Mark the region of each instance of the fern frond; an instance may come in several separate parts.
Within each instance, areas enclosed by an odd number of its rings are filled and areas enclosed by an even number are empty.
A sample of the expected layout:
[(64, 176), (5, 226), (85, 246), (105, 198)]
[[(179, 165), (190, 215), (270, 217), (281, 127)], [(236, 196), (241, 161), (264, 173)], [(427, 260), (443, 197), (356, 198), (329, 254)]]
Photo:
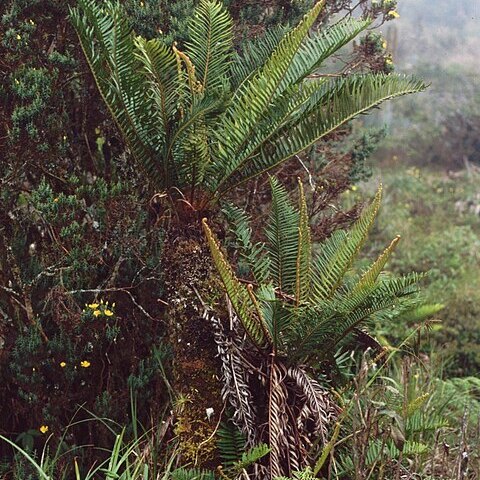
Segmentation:
[(284, 350), (284, 338), (283, 333), (292, 322), (292, 314), (290, 310), (286, 308), (283, 304), (277, 297), (274, 286), (270, 283), (268, 284), (260, 285), (257, 290), (256, 294), (262, 313), (262, 317), (268, 330), (274, 353), (277, 353)]
[(245, 438), (237, 427), (230, 421), (226, 423), (222, 423), (217, 432), (217, 445), (222, 463), (225, 468), (231, 468), (235, 463), (240, 461), (245, 451)]
[(264, 326), (261, 319), (258, 316), (258, 311), (246, 286), (237, 279), (230, 265), (225, 259), (217, 242), (205, 219), (202, 222), (214, 263), (219, 273), (230, 301), (246, 332), (252, 341), (257, 347), (262, 348), (265, 344), (266, 340), (264, 332)]
[(176, 58), (172, 50), (165, 45), (161, 40), (157, 39), (147, 40), (138, 36), (134, 40), (136, 48), (135, 55), (143, 66), (145, 74), (149, 82), (150, 88), (149, 94), (151, 94), (156, 107), (157, 117), (166, 136), (172, 128), (170, 124), (173, 119), (178, 107), (177, 103), (180, 85), (178, 81), (178, 75)]
[(227, 218), (231, 233), (233, 234), (236, 241), (236, 247), (242, 257), (246, 262), (254, 277), (256, 282), (260, 284), (266, 282), (269, 276), (270, 266), (270, 261), (265, 251), (265, 247), (263, 243), (252, 244), (252, 230), (249, 217), (244, 210), (230, 203), (226, 203), (223, 207), (223, 211)]
[(146, 78), (138, 72), (140, 65), (136, 55), (132, 31), (118, 2), (106, 1), (100, 5), (92, 0), (79, 0), (77, 7), (70, 10), (70, 16), (86, 58), (95, 79), (98, 88), (119, 129), (126, 141), (134, 158), (145, 171), (147, 177), (156, 187), (163, 188), (162, 170), (157, 149), (162, 143), (164, 133), (156, 123), (152, 98), (148, 93), (148, 84)]
[(222, 186), (244, 161), (242, 153), (245, 145), (255, 131), (257, 124), (269, 109), (277, 90), (290, 66), (292, 60), (321, 10), (324, 4), (323, 0), (315, 5), (305, 16), (298, 26), (284, 36), (261, 70), (236, 91), (229, 107), (226, 111), (217, 136), (219, 147), (215, 176), (215, 189), (223, 190)]
[(345, 273), (351, 266), (359, 251), (366, 239), (378, 212), (380, 206), (382, 190), (380, 186), (371, 204), (362, 213), (360, 217), (347, 234), (343, 233), (336, 233), (322, 245), (322, 250), (320, 255), (314, 263), (314, 269), (312, 289), (312, 301), (318, 302), (331, 296), (338, 287)]
[(215, 476), (214, 472), (205, 470), (197, 469), (187, 469), (182, 467), (175, 470), (171, 472), (171, 480), (215, 480)]
[(270, 29), (260, 38), (247, 39), (242, 46), (241, 52), (234, 55), (234, 60), (231, 65), (231, 83), (234, 90), (238, 88), (241, 83), (246, 81), (250, 76), (263, 66), (269, 57), (276, 48), (287, 31), (286, 26), (277, 26)]
[(407, 436), (409, 437), (414, 434), (418, 433), (435, 432), (442, 428), (449, 427), (449, 420), (440, 415), (430, 411), (426, 413), (420, 411), (416, 411), (407, 418), (405, 422), (405, 431)]
[(298, 248), (296, 270), (296, 284), (295, 293), (297, 306), (307, 300), (310, 288), (311, 267), (312, 245), (311, 234), (309, 222), (309, 217), (302, 183), (299, 178), (299, 205)]
[(266, 135), (262, 128), (249, 132), (249, 142), (253, 147), (242, 150), (243, 155), (229, 156), (237, 160), (222, 159), (223, 164), (228, 164), (227, 170), (220, 181), (215, 186), (219, 191), (220, 196), (233, 187), (265, 172), (266, 172), (304, 150), (345, 123), (385, 101), (400, 96), (421, 91), (426, 88), (425, 84), (415, 79), (399, 75), (367, 74), (369, 75), (355, 75), (344, 79), (321, 82), (324, 86), (317, 96), (307, 99), (308, 108), (298, 109), (292, 113), (289, 121), (285, 121), (274, 133)]
[(400, 240), (400, 236), (397, 236), (383, 252), (371, 266), (363, 275), (358, 283), (354, 288), (354, 292), (357, 292), (365, 288), (373, 288), (378, 277), (383, 270), (386, 264), (397, 245)]
[(232, 469), (234, 472), (239, 473), (243, 470), (247, 468), (257, 462), (264, 457), (270, 452), (270, 448), (265, 444), (261, 444), (254, 447), (243, 453), (241, 459), (233, 464)]
[(325, 60), (330, 57), (366, 29), (371, 23), (370, 19), (365, 20), (350, 18), (346, 18), (325, 29), (321, 29), (306, 39), (297, 53), (279, 89), (279, 93), (283, 92), (283, 87), (297, 83), (304, 80), (308, 75), (312, 74), (321, 67)]
[(297, 277), (297, 256), (299, 241), (299, 212), (293, 207), (288, 194), (284, 186), (280, 184), (275, 177), (271, 177), (270, 182), (272, 197), (272, 203), (270, 217), (265, 232), (268, 242), (266, 247), (269, 255), (270, 261), (271, 278), (273, 279), (275, 284), (282, 292), (293, 295), (295, 294), (295, 285)]
[(222, 87), (225, 82), (225, 76), (229, 69), (232, 55), (233, 41), (232, 18), (220, 2), (213, 0), (201, 0), (196, 8), (195, 13), (189, 24), (190, 41), (186, 46), (186, 51), (195, 66), (197, 77), (205, 90), (214, 90)]
[(374, 290), (366, 289), (349, 295), (340, 293), (311, 307), (301, 309), (297, 319), (289, 328), (289, 343), (292, 347), (290, 353), (298, 358), (302, 358), (315, 352), (318, 355), (324, 355), (331, 351), (341, 341), (358, 326), (373, 318), (377, 318), (382, 314), (391, 312), (393, 308), (401, 311), (403, 302), (418, 291), (418, 285), (419, 275), (412, 274), (404, 277), (385, 280), (375, 286)]

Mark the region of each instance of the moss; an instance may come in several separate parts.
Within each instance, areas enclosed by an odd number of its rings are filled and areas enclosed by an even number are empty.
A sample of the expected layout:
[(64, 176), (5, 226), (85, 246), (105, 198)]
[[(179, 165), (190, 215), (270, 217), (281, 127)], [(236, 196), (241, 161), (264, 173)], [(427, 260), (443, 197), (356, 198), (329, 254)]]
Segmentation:
[[(221, 388), (217, 373), (221, 370), (216, 357), (217, 350), (210, 322), (202, 316), (206, 306), (218, 311), (220, 287), (219, 280), (214, 272), (207, 246), (200, 231), (189, 232), (190, 236), (186, 238), (185, 231), (174, 231), (169, 232), (165, 257), (165, 284), (167, 290), (169, 337), (173, 352), (173, 386), (176, 393), (182, 400), (177, 408), (175, 432), (179, 440), (182, 462), (188, 463), (192, 462), (199, 467), (215, 466), (216, 453), (214, 432), (223, 408)], [(207, 409), (213, 409), (213, 415), (207, 419)], [(225, 314), (220, 311), (218, 315)]]

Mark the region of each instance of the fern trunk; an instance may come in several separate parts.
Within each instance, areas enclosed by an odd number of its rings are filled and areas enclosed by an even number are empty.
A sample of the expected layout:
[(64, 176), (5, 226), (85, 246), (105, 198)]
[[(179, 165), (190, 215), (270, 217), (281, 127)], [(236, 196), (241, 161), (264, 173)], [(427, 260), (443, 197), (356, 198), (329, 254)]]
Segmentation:
[(217, 350), (210, 321), (204, 318), (205, 307), (218, 306), (222, 289), (211, 259), (209, 250), (200, 227), (196, 225), (183, 225), (169, 230), (165, 243), (165, 279), (169, 338), (173, 352), (173, 387), (176, 397), (174, 408), (175, 416), (175, 433), (179, 441), (181, 463), (204, 467), (216, 467), (215, 430), (222, 412), (221, 383), (219, 379), (220, 366), (216, 356)]

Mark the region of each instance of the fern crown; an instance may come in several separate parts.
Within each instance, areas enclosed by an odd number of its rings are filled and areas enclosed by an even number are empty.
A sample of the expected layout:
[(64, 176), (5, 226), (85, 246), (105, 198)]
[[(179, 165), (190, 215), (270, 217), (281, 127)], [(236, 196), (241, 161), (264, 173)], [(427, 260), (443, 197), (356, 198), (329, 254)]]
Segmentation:
[(413, 274), (402, 277), (391, 277), (382, 271), (400, 239), (396, 237), (391, 243), (363, 274), (355, 274), (352, 267), (372, 227), (381, 203), (381, 187), (372, 201), (349, 231), (339, 230), (320, 245), (318, 253), (313, 254), (308, 212), (301, 183), (298, 208), (292, 203), (286, 190), (273, 176), (270, 180), (272, 192), (272, 205), (268, 223), (265, 230), (266, 243), (253, 243), (248, 216), (237, 207), (229, 206), (226, 211), (232, 225), (243, 260), (248, 266), (251, 283), (239, 280), (234, 270), (227, 261), (216, 239), (204, 219), (204, 227), (214, 261), (233, 307), (251, 340), (260, 349), (267, 349), (287, 357), (291, 361), (301, 361), (312, 355), (323, 358), (333, 355), (336, 346), (368, 321), (394, 317), (416, 304), (419, 275)]
[(322, 9), (323, 1), (318, 2), (305, 16), (298, 26), (287, 33), (279, 29), (259, 41), (253, 41), (238, 55), (233, 48), (232, 18), (218, 0), (201, 0), (190, 23), (190, 41), (183, 49), (165, 44), (162, 38), (147, 40), (133, 33), (118, 1), (79, 0), (78, 7), (71, 9), (71, 18), (99, 90), (127, 144), (131, 154), (153, 188), (167, 192), (178, 192), (192, 204), (207, 206), (215, 202), (233, 187), (271, 169), (311, 145), (349, 120), (388, 99), (422, 90), (425, 86), (422, 82), (400, 75), (366, 74), (337, 78), (308, 78), (331, 56), (369, 26), (369, 20), (345, 19), (327, 28), (312, 33), (312, 26)]

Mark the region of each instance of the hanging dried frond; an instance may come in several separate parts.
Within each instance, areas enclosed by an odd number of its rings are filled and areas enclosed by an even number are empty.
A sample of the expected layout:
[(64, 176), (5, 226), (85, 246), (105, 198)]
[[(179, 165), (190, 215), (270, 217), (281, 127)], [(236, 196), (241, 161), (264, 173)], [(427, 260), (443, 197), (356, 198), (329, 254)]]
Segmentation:
[(233, 411), (232, 419), (234, 423), (245, 436), (247, 447), (253, 447), (259, 443), (257, 436), (257, 418), (254, 409), (255, 404), (253, 400), (249, 385), (249, 373), (242, 360), (241, 352), (244, 341), (240, 336), (239, 320), (232, 314), (231, 318), (232, 326), (228, 336), (220, 320), (206, 311), (203, 316), (210, 321), (213, 327), (214, 336), (222, 367), (222, 399), (232, 407)]

